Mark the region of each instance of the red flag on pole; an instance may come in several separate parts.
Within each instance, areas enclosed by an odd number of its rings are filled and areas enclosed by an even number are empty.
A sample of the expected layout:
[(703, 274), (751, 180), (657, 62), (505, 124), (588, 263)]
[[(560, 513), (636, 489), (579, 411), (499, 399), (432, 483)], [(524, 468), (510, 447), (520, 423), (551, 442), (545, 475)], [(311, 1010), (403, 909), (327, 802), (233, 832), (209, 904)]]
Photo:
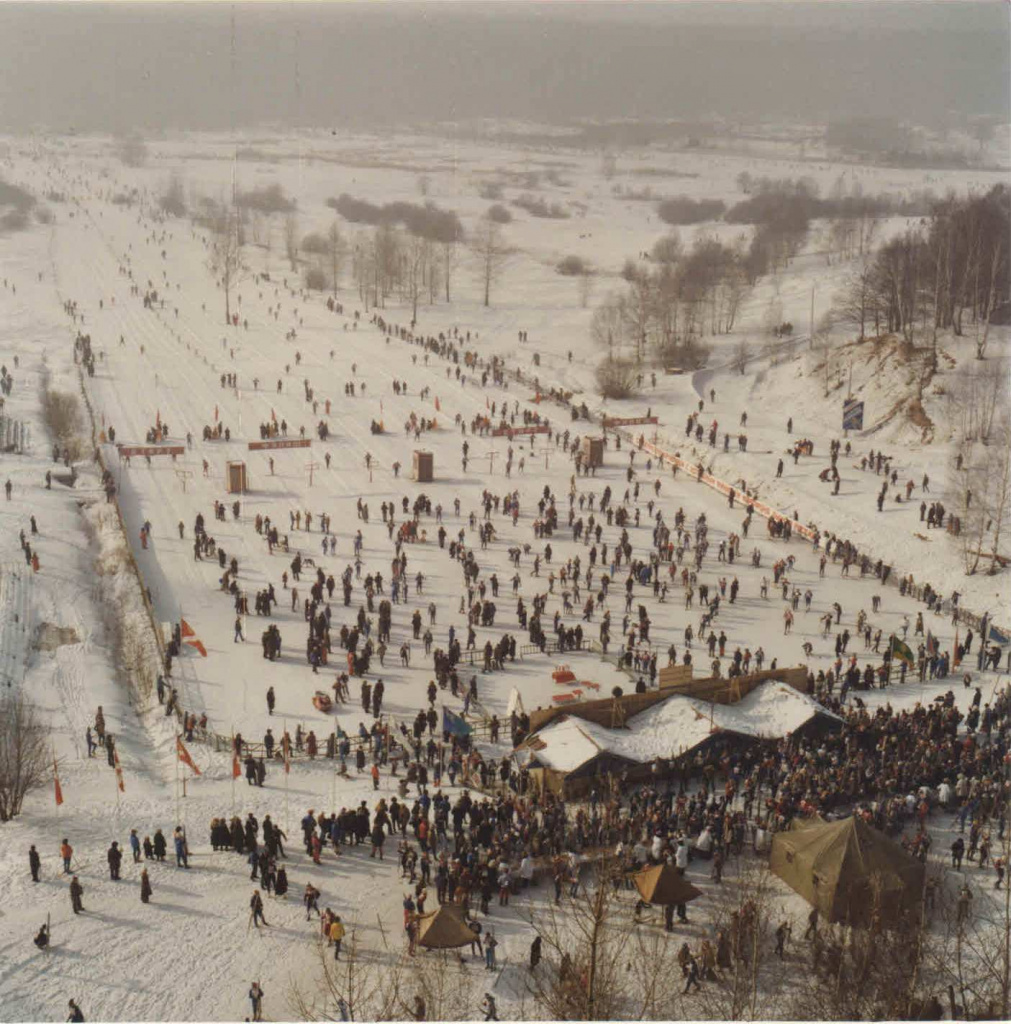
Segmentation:
[(232, 774), (233, 778), (239, 778), (241, 775), (241, 771), (239, 759), (237, 754), (233, 753), (233, 757)]
[(54, 756), (54, 780), (55, 798), (56, 806), (59, 807), (63, 802), (63, 798), (61, 786), (58, 774), (57, 763)]
[(196, 766), (182, 741), (182, 737), (177, 735), (177, 751), (179, 760), (191, 768), (196, 775), (202, 774), (197, 766)]
[(118, 750), (114, 749), (114, 765), (118, 783), (118, 787), (121, 792), (125, 792), (124, 779), (119, 757)]
[(196, 635), (185, 619), (181, 619), (181, 635), (184, 637), (190, 637)]

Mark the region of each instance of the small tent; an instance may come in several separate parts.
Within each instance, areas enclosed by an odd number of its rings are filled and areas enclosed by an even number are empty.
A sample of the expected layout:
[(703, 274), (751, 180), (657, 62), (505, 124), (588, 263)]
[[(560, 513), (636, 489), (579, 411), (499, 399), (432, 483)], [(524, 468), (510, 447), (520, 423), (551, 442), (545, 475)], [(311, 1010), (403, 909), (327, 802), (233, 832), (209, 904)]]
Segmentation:
[(475, 934), (464, 920), (462, 908), (455, 904), (444, 904), (434, 911), (419, 917), (418, 944), (426, 948), (435, 949), (451, 949), (466, 946), (475, 940)]
[(643, 901), (650, 904), (662, 905), (687, 903), (702, 895), (702, 891), (690, 883), (668, 864), (663, 864), (644, 868), (633, 875), (633, 881)]
[(925, 866), (892, 840), (856, 815), (840, 821), (806, 824), (800, 828), (778, 833), (773, 838), (770, 865), (771, 870), (816, 908), (828, 922), (844, 922), (853, 925), (868, 925), (877, 910), (883, 924), (893, 922), (904, 913), (916, 911), (920, 907), (925, 876)]

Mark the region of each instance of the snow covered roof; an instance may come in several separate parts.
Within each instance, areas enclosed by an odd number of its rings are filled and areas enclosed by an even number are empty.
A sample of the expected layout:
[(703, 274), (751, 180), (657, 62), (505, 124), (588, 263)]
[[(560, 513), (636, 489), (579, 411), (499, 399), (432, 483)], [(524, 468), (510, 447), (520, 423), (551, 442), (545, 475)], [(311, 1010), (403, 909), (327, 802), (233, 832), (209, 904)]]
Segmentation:
[[(532, 738), (529, 745), (538, 763), (545, 767), (564, 772), (572, 772), (611, 745), (612, 736), (609, 731), (590, 722), (570, 717), (566, 717), (555, 722)], [(603, 733), (600, 743), (592, 738), (592, 732)]]
[(537, 762), (546, 767), (563, 772), (572, 772), (604, 751), (640, 764), (660, 757), (671, 757), (690, 751), (704, 742), (717, 730), (760, 739), (779, 739), (791, 734), (819, 715), (837, 718), (809, 697), (781, 682), (771, 681), (761, 685), (734, 705), (712, 704), (677, 694), (629, 719), (626, 729), (612, 730), (587, 720), (571, 717), (557, 720), (538, 732), (529, 743)]

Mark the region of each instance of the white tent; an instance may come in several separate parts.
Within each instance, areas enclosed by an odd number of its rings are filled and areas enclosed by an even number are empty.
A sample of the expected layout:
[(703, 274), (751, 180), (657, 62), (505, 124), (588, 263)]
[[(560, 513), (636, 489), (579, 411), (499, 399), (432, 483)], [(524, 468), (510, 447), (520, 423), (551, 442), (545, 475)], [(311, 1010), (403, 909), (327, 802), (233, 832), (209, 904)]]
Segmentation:
[(807, 696), (781, 682), (772, 681), (762, 684), (734, 705), (712, 704), (676, 694), (629, 719), (624, 729), (612, 729), (570, 715), (557, 719), (536, 733), (527, 746), (538, 764), (560, 772), (572, 772), (602, 753), (609, 753), (635, 763), (646, 764), (656, 759), (678, 756), (694, 749), (719, 732), (761, 739), (778, 739), (792, 734), (819, 715), (838, 721), (837, 717)]

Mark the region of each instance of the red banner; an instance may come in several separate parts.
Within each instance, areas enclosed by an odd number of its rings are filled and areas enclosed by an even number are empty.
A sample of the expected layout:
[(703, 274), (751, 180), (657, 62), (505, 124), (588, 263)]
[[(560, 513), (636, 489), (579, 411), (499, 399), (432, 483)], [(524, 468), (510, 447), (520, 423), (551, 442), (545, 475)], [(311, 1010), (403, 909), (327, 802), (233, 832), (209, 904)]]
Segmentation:
[(603, 420), (603, 425), (606, 429), (620, 426), (641, 425), (654, 425), (658, 424), (658, 418), (654, 416), (646, 417), (632, 417), (628, 418), (606, 417)]
[(499, 427), (492, 430), (492, 436), (506, 436), (511, 437), (521, 435), (533, 435), (549, 433), (551, 429), (548, 425), (542, 424), (519, 427)]
[(311, 444), (311, 439), (279, 439), (281, 440), (257, 441), (252, 441), (248, 443), (248, 450), (252, 451), (257, 450), (302, 448), (309, 448)]
[(121, 458), (129, 458), (135, 456), (145, 456), (168, 455), (176, 456), (185, 454), (185, 446), (133, 446), (117, 445), (117, 449)]

